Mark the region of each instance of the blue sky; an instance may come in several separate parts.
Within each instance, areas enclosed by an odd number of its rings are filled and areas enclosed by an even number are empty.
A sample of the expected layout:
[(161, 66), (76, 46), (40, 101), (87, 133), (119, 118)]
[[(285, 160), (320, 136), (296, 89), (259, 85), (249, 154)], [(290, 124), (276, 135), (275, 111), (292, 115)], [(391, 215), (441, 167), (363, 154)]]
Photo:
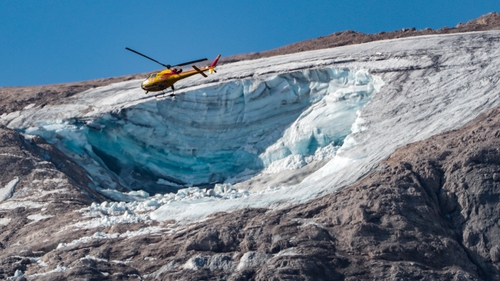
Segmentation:
[(223, 56), (269, 50), (292, 43), (349, 29), (369, 33), (413, 27), (420, 29), (427, 27), (436, 28), (455, 26), (459, 22), (465, 22), (492, 11), (500, 12), (500, 0), (422, 0), (418, 1), (392, 0), (364, 0), (354, 1), (318, 0), (296, 1), (285, 0), (219, 1), (133, 1), (129, 0), (115, 1), (96, 0), (74, 1), (37, 0), (27, 1), (0, 1), (0, 87), (7, 86), (39, 85), (79, 81), (159, 70), (160, 66), (125, 50), (125, 46), (138, 50), (166, 64), (174, 64), (205, 57), (212, 59), (220, 52)]

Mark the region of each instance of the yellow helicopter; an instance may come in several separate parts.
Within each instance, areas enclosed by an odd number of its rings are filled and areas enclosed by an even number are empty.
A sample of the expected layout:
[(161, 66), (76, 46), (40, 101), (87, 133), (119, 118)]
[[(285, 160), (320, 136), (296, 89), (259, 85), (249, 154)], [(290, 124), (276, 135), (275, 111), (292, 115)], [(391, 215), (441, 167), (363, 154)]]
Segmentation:
[(157, 63), (167, 68), (159, 72), (153, 73), (145, 80), (141, 83), (141, 88), (146, 91), (145, 94), (149, 92), (155, 92), (162, 91), (170, 87), (175, 92), (174, 84), (178, 81), (191, 76), (198, 74), (200, 74), (205, 77), (209, 77), (203, 72), (209, 71), (211, 73), (216, 72), (215, 67), (219, 60), (221, 55), (219, 54), (216, 58), (211, 65), (205, 67), (199, 68), (193, 63), (209, 60), (206, 58), (200, 59), (179, 64), (173, 65), (178, 67), (190, 64), (194, 64), (192, 66), (193, 70), (183, 72), (181, 68), (172, 68), (172, 65), (164, 64), (154, 59), (132, 49), (126, 47), (126, 50), (130, 51), (144, 57)]

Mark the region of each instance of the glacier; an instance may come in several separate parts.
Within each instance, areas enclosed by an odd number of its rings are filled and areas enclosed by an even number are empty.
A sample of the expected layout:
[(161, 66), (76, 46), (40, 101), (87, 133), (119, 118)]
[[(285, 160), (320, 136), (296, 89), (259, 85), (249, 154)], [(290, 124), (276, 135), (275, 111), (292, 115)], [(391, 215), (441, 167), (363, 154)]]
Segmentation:
[(119, 215), (127, 210), (128, 219), (151, 219), (163, 221), (172, 219), (185, 221), (202, 218), (213, 213), (247, 207), (277, 208), (306, 201), (332, 192), (355, 181), (375, 168), (397, 148), (464, 125), (484, 111), (500, 105), (498, 65), (500, 31), (415, 37), (321, 50), (221, 65), (218, 72), (207, 79), (191, 78), (179, 82), (175, 97), (145, 97), (137, 80), (119, 83), (86, 91), (57, 104), (43, 107), (27, 107), (21, 111), (0, 116), (0, 123), (29, 135), (39, 135), (55, 145), (85, 168), (94, 181), (95, 188), (112, 198), (133, 201), (119, 207), (109, 203), (89, 207), (89, 211), (95, 209), (120, 210)]
[(97, 182), (100, 187), (111, 189), (116, 188), (116, 183), (130, 190), (145, 190), (151, 194), (173, 192), (181, 188), (193, 186), (207, 186), (253, 175), (267, 168), (267, 172), (299, 168), (310, 162), (332, 157), (350, 131), (359, 110), (370, 100), (381, 82), (362, 70), (353, 70), (346, 68), (319, 68), (267, 76), (260, 79), (242, 79), (186, 91), (176, 96), (150, 99), (92, 119), (71, 118), (63, 120), (46, 120), (24, 130), (26, 134), (42, 136), (78, 161)]

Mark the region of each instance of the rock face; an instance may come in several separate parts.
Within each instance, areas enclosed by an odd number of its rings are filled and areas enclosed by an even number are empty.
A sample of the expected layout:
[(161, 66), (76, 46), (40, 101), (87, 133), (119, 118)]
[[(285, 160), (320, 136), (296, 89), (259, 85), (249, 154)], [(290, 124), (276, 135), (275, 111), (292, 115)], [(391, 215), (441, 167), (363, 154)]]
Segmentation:
[(72, 212), (96, 201), (101, 201), (106, 199), (94, 190), (88, 187), (91, 182), (85, 171), (54, 147), (40, 138), (26, 139), (16, 132), (0, 126), (0, 166), (3, 170), (0, 174), (0, 225), (0, 279), (4, 279), (15, 275), (16, 270), (25, 271), (28, 265), (41, 254), (53, 250), (58, 244), (58, 238), (69, 234), (61, 231), (72, 219)]
[[(86, 172), (53, 146), (38, 138), (27, 139), (15, 131), (0, 126), (0, 275), (0, 279), (9, 280), (500, 280), (500, 229), (499, 225), (500, 175), (500, 107), (478, 117), (464, 127), (399, 149), (375, 170), (356, 183), (337, 192), (307, 203), (279, 210), (250, 208), (230, 213), (218, 213), (201, 222), (190, 225), (178, 225), (173, 222), (154, 223), (139, 221), (128, 223), (103, 224), (96, 228), (78, 228), (82, 210), (94, 202), (107, 200), (90, 187), (94, 184)], [(15, 102), (16, 94), (7, 88), (0, 89), (11, 94), (1, 102), (1, 113), (13, 111), (31, 104), (54, 103), (61, 95), (72, 94), (55, 85), (55, 93), (38, 100), (37, 88), (28, 91)], [(491, 14), (462, 26), (471, 30), (483, 26), (498, 26), (498, 14)]]

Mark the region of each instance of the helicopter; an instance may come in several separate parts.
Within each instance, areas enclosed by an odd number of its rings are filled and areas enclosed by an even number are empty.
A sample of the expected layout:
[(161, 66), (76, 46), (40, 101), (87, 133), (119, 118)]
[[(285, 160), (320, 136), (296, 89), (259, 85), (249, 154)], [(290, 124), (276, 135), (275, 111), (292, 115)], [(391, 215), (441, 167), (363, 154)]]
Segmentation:
[[(194, 63), (209, 60), (206, 58), (200, 59), (173, 65), (164, 64), (156, 60), (130, 48), (126, 47), (126, 50), (130, 51), (144, 57), (167, 68), (161, 71), (150, 74), (149, 77), (144, 80), (141, 85), (141, 88), (146, 91), (145, 94), (148, 94), (148, 92), (154, 92), (163, 91), (170, 87), (173, 93), (175, 91), (174, 84), (178, 81), (191, 76), (198, 74), (200, 74), (205, 77), (209, 77), (203, 72), (209, 71), (211, 74), (215, 72), (215, 68), (221, 56), (220, 53), (213, 62), (209, 66), (198, 68)], [(181, 68), (174, 68), (177, 67), (184, 66), (184, 65), (192, 64), (193, 70), (183, 72)]]

